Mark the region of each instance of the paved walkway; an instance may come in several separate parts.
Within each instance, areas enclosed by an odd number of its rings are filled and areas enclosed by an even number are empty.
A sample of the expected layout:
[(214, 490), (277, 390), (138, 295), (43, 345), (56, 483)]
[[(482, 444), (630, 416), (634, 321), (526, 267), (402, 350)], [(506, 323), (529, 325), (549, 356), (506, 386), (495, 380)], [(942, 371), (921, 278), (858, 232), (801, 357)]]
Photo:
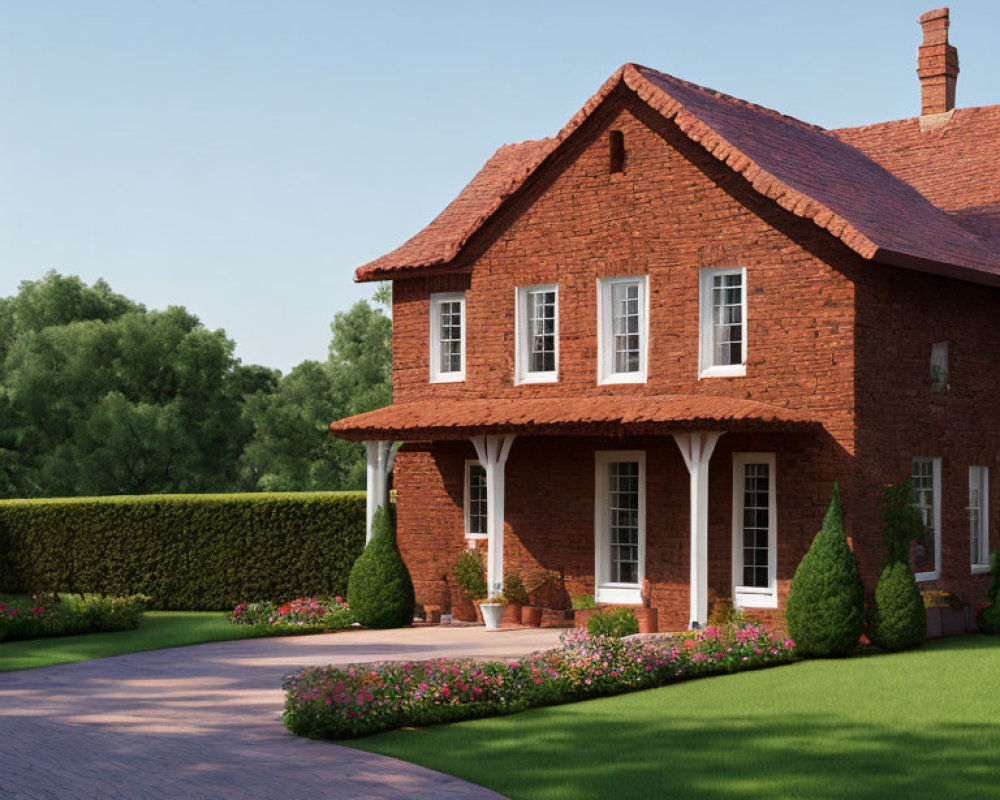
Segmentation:
[(291, 735), (281, 723), (281, 677), (301, 666), (392, 659), (423, 659), (446, 655), (509, 657), (552, 646), (559, 636), (556, 630), (526, 629), (486, 632), (483, 628), (442, 626), (385, 631), (356, 631), (311, 636), (213, 643), (0, 674), (0, 798), (69, 800), (153, 798), (268, 800), (344, 800), (413, 798), (423, 800), (496, 800), (500, 795), (452, 777), (397, 760)]

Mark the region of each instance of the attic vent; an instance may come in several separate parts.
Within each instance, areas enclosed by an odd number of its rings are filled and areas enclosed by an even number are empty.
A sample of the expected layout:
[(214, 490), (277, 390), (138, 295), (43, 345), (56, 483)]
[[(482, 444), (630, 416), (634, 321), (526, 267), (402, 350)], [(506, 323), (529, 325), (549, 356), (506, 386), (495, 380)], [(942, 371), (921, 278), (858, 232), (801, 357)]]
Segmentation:
[(610, 170), (611, 174), (623, 172), (625, 159), (624, 138), (623, 132), (619, 130), (611, 130), (609, 134), (610, 158)]

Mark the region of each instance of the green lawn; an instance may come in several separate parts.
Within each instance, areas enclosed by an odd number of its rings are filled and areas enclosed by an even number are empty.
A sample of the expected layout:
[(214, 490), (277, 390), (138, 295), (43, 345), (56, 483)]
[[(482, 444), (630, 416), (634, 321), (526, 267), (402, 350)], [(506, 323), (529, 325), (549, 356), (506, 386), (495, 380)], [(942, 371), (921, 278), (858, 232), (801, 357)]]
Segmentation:
[(421, 730), (397, 731), (346, 743), (357, 748), (394, 756), (473, 781), (517, 800), (632, 800), (636, 798), (769, 798), (947, 799), (1000, 797), (1000, 641), (977, 637), (936, 641), (917, 652), (799, 663), (767, 670), (703, 679), (638, 693)]
[(87, 660), (135, 652), (215, 641), (248, 638), (262, 635), (267, 630), (243, 625), (234, 625), (229, 622), (230, 614), (225, 612), (146, 612), (138, 629), (128, 631), (48, 638), (0, 643), (0, 671), (5, 671)]

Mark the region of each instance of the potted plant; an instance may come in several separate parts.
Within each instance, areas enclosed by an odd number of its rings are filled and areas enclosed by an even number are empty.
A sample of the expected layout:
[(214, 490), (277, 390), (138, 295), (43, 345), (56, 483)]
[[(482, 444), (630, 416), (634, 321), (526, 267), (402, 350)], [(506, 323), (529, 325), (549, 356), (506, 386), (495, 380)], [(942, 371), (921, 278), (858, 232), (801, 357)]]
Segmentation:
[(527, 604), (522, 607), (521, 625), (540, 628), (544, 610), (540, 601), (539, 592), (545, 586), (556, 579), (554, 573), (543, 571), (530, 576), (527, 588)]
[(649, 579), (644, 577), (641, 595), (642, 603), (642, 608), (636, 609), (635, 613), (638, 620), (639, 628), (639, 633), (658, 633), (658, 614), (657, 609), (651, 607), (651, 585)]
[(479, 606), (485, 625), (488, 630), (496, 630), (500, 628), (507, 602), (505, 597), (501, 594), (489, 596), (486, 600), (480, 602)]
[(504, 580), (503, 594), (506, 599), (507, 604), (502, 623), (517, 625), (521, 623), (522, 609), (528, 602), (528, 594), (523, 582), (519, 575), (515, 573), (508, 573)]
[(571, 604), (573, 612), (573, 627), (585, 629), (588, 627), (589, 618), (594, 614), (598, 612), (598, 605), (593, 594), (571, 596)]
[(468, 621), (476, 620), (476, 608), (475, 603), (487, 596), (487, 588), (485, 574), (485, 563), (481, 552), (474, 549), (466, 549), (459, 554), (453, 570), (455, 579), (454, 586), (458, 591), (454, 593), (453, 602), (453, 618)]

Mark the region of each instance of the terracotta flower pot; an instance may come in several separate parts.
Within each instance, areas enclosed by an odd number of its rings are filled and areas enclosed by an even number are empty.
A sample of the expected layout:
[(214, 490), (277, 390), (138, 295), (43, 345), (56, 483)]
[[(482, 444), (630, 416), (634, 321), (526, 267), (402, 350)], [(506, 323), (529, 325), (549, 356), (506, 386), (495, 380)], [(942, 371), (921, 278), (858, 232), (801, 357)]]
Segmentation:
[(639, 627), (639, 632), (646, 634), (658, 632), (658, 613), (656, 608), (640, 608), (635, 611)]
[(501, 623), (503, 625), (511, 625), (516, 626), (521, 624), (522, 606), (518, 604), (511, 603), (506, 606)]
[(521, 624), (530, 627), (540, 627), (541, 625), (543, 608), (539, 606), (528, 605), (521, 607)]

